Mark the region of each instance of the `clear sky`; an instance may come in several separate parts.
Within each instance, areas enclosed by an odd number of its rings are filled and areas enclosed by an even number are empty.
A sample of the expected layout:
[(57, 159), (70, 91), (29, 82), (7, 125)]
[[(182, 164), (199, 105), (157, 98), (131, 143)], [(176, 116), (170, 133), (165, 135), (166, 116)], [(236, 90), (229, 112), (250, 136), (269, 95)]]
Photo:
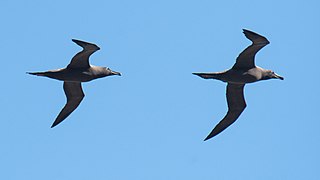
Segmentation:
[[(320, 1), (300, 0), (271, 1), (227, 0), (223, 1), (203, 0), (192, 1), (180, 0), (149, 1), (145, 0), (91, 1), (2, 0), (0, 8), (1, 25), (0, 32), (1, 40), (0, 47), (2, 56), (0, 106), (1, 111), (0, 142), (0, 179), (7, 180), (107, 180), (232, 180), (236, 179), (257, 180), (302, 180), (320, 180), (320, 121), (319, 117), (320, 87), (319, 73), (320, 27)], [(225, 84), (214, 80), (205, 80), (191, 74), (195, 72), (221, 71), (232, 67), (238, 54), (251, 43), (241, 32), (244, 27), (267, 37), (271, 43), (256, 55), (256, 65), (272, 70), (285, 77), (285, 81), (271, 80), (245, 86), (245, 95), (248, 106), (237, 121), (222, 133), (207, 142), (202, 141), (226, 113)], [(102, 49), (91, 56), (91, 64), (108, 67), (122, 73), (121, 77), (115, 76), (84, 83), (83, 88), (86, 95), (79, 107), (63, 122), (54, 128), (49, 128), (66, 101), (61, 82), (51, 79), (27, 75), (26, 71), (42, 71), (65, 67), (81, 48), (72, 42), (72, 37), (97, 44)]]

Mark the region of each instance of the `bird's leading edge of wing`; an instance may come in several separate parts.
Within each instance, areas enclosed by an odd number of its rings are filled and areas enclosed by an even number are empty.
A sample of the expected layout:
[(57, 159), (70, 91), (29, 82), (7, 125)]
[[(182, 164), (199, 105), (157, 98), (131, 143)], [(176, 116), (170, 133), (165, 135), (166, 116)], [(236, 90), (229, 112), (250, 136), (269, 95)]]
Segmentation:
[(79, 40), (73, 39), (71, 40), (83, 48), (83, 50), (82, 51), (77, 53), (72, 59), (69, 65), (68, 64), (68, 68), (88, 68), (90, 67), (89, 60), (90, 55), (92, 54), (96, 51), (100, 49), (97, 45)]
[(244, 84), (233, 84), (229, 83), (228, 82), (226, 95), (227, 99), (228, 107), (228, 111), (224, 118), (219, 122), (211, 132), (205, 139), (206, 140), (207, 140), (215, 136), (220, 133), (228, 127), (237, 120), (237, 119), (246, 107), (246, 103), (244, 97), (243, 88), (244, 90)]
[(84, 94), (80, 82), (64, 82), (64, 84), (63, 86), (65, 94), (67, 98), (67, 102), (55, 120), (51, 127), (52, 128), (60, 123), (65, 119), (77, 108), (84, 97)]
[(255, 67), (255, 64), (254, 59), (257, 52), (269, 43), (269, 41), (264, 37), (258, 34), (248, 30), (244, 29), (243, 28), (243, 32), (248, 39), (252, 41), (252, 44), (245, 49), (245, 50), (240, 53), (236, 60), (236, 62), (232, 68), (235, 69), (249, 69)]

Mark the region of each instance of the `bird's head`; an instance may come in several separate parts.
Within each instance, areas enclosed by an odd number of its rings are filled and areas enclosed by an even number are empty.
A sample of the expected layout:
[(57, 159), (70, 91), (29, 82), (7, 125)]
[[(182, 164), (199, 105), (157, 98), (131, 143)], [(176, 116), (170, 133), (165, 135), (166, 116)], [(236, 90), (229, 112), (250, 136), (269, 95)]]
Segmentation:
[(116, 75), (121, 76), (121, 73), (119, 72), (114, 71), (107, 67), (104, 67), (104, 68), (103, 72), (105, 76), (109, 76)]
[(278, 79), (283, 80), (285, 79), (281, 76), (275, 73), (274, 71), (270, 70), (266, 70), (263, 74), (262, 80), (263, 78), (263, 80), (274, 79)]

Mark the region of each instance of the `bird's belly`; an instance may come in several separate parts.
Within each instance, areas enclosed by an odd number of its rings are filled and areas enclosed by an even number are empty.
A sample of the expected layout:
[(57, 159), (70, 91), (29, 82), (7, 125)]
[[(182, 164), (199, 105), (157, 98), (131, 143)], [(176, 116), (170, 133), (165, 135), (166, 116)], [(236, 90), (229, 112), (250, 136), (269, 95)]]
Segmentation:
[(251, 76), (243, 76), (239, 77), (236, 77), (229, 80), (226, 82), (237, 84), (241, 84), (252, 83), (257, 81), (255, 77)]
[(70, 81), (83, 82), (87, 82), (93, 80), (93, 77), (87, 74), (83, 73), (77, 73), (79, 74), (74, 74), (69, 76), (65, 76), (67, 77), (63, 80), (66, 81)]
[(73, 72), (67, 71), (61, 71), (59, 72), (50, 72), (47, 74), (47, 78), (48, 77), (59, 80), (63, 81), (80, 82), (86, 82), (90, 81), (94, 79), (92, 75), (88, 72), (84, 71), (71, 71)]
[(257, 81), (257, 78), (256, 77), (249, 74), (250, 73), (242, 72), (234, 72), (230, 71), (232, 72), (227, 72), (223, 80), (224, 81), (230, 83), (237, 84), (241, 84), (252, 83)]

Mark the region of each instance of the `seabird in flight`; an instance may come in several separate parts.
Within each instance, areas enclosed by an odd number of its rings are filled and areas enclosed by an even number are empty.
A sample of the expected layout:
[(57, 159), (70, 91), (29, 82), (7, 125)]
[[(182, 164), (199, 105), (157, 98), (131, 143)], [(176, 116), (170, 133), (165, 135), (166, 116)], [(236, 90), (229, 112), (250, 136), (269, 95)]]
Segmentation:
[(262, 80), (275, 79), (279, 79), (283, 80), (284, 78), (278, 75), (271, 70), (267, 70), (262, 68), (255, 65), (254, 59), (257, 52), (270, 42), (264, 37), (258, 34), (243, 28), (243, 32), (248, 39), (252, 41), (252, 44), (249, 46), (237, 57), (236, 62), (231, 69), (222, 72), (200, 73), (192, 73), (205, 79), (215, 79), (220, 80), (227, 83), (226, 95), (227, 99), (228, 107), (228, 111), (224, 118), (219, 122), (211, 132), (205, 139), (205, 141), (215, 136), (220, 133), (237, 120), (237, 119), (246, 107), (246, 103), (244, 97), (243, 90), (246, 83), (251, 83)]
[(112, 71), (111, 69), (104, 67), (94, 66), (89, 64), (89, 59), (90, 55), (100, 49), (97, 45), (90, 43), (74, 39), (71, 40), (83, 48), (83, 50), (77, 53), (72, 59), (69, 65), (65, 68), (64, 68), (42, 72), (27, 72), (29, 74), (51, 78), (62, 81), (64, 81), (63, 87), (65, 94), (67, 98), (67, 102), (55, 120), (51, 127), (54, 127), (60, 123), (70, 115), (78, 106), (84, 97), (84, 94), (81, 86), (81, 82), (87, 82), (95, 79), (104, 77), (108, 76), (117, 75), (122, 76), (119, 72)]

